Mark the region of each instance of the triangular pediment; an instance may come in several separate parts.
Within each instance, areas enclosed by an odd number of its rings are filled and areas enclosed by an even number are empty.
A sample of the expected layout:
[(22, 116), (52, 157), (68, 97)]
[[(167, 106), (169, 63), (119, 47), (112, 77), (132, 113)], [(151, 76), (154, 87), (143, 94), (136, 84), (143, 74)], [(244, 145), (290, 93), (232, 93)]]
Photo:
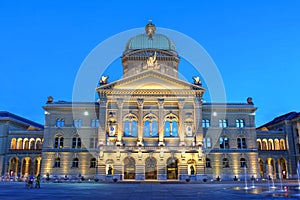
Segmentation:
[(154, 90), (159, 89), (177, 89), (175, 90), (182, 89), (202, 89), (201, 86), (192, 84), (174, 77), (167, 75), (161, 73), (153, 70), (148, 70), (141, 73), (128, 77), (119, 80), (99, 87), (97, 88), (100, 89), (150, 89)]

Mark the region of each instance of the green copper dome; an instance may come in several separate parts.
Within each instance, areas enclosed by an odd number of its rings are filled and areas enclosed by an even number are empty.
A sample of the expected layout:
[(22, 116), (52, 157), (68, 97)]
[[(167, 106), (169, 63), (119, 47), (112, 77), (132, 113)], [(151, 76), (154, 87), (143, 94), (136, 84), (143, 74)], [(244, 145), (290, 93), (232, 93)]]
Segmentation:
[(160, 34), (154, 34), (150, 37), (146, 34), (140, 34), (136, 36), (131, 38), (127, 43), (126, 46), (126, 50), (145, 49), (154, 49), (169, 50), (176, 51), (176, 48), (174, 42), (169, 38), (164, 35)]
[(147, 49), (158, 49), (170, 51), (176, 51), (175, 45), (173, 41), (171, 39), (164, 35), (160, 34), (156, 34), (156, 26), (153, 24), (151, 18), (148, 23), (145, 27), (145, 34), (140, 34), (136, 36), (131, 38), (127, 43), (126, 46), (126, 50), (130, 50)]

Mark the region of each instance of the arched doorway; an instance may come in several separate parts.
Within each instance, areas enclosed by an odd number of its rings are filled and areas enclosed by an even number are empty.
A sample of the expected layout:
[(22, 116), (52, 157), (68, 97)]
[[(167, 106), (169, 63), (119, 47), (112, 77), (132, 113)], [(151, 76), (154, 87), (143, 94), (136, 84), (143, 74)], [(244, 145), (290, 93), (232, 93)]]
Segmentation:
[(287, 169), (286, 160), (284, 158), (280, 158), (279, 160), (278, 158), (278, 170), (279, 176), (280, 176), (284, 179), (288, 178), (287, 177), (287, 172), (288, 174)]
[(9, 176), (14, 177), (12, 176), (17, 176), (18, 174), (18, 159), (19, 158), (15, 157), (10, 160), (9, 169)]
[(191, 159), (187, 162), (188, 166), (188, 170), (187, 168), (188, 174), (189, 176), (197, 174), (196, 173), (196, 164), (195, 160)]
[(262, 178), (264, 178), (264, 167), (263, 162), (261, 158), (258, 158), (259, 168), (259, 172)]
[(145, 179), (157, 179), (157, 163), (156, 159), (152, 157), (148, 157), (145, 162)]
[(273, 158), (267, 158), (266, 162), (267, 166), (266, 164), (267, 177), (270, 178), (275, 179), (276, 177), (276, 172), (275, 163)]
[(167, 161), (167, 179), (178, 179), (178, 159), (176, 158), (169, 158)]
[(128, 157), (124, 159), (124, 179), (135, 179), (135, 162), (134, 158), (130, 157)]
[(30, 175), (31, 171), (31, 158), (29, 157), (27, 157), (23, 159), (22, 164), (22, 176), (25, 176), (26, 177)]

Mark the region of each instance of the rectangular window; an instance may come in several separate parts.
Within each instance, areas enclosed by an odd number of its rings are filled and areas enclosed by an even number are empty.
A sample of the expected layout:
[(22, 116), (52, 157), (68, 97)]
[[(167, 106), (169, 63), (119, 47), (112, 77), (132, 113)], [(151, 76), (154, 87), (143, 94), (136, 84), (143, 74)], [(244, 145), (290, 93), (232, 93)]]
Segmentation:
[(228, 127), (228, 123), (226, 119), (222, 120), (219, 120), (219, 127), (222, 128), (227, 128)]
[(210, 120), (206, 119), (203, 119), (202, 122), (202, 127), (205, 128), (209, 128), (210, 126)]
[(99, 120), (97, 119), (92, 119), (91, 122), (91, 127), (99, 127)]
[(80, 119), (76, 119), (78, 120), (73, 120), (73, 123), (74, 127), (81, 127), (82, 125), (82, 120)]
[(237, 119), (236, 122), (236, 127), (239, 128), (244, 128), (245, 124), (243, 119)]

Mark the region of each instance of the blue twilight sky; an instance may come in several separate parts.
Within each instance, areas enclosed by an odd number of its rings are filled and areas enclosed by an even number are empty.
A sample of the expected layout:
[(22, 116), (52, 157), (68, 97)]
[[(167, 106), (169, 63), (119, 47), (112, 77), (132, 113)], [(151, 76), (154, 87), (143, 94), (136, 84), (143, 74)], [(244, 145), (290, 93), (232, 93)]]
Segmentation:
[[(176, 30), (190, 36), (202, 45), (210, 55), (216, 64), (222, 76), (226, 88), (228, 102), (246, 102), (246, 97), (251, 96), (258, 109), (256, 116), (257, 127), (279, 115), (292, 111), (300, 111), (298, 84), (300, 69), (300, 1), (284, 0), (204, 1), (155, 1), (61, 1), (56, 0), (42, 1), (26, 1), (0, 0), (0, 92), (0, 110), (5, 110), (44, 124), (44, 113), (42, 107), (47, 100), (47, 96), (51, 95), (57, 100), (71, 101), (73, 85), (77, 71), (85, 58), (98, 44), (109, 37), (126, 30), (142, 27), (148, 23), (148, 19), (152, 18), (156, 26)], [(116, 61), (114, 70), (120, 74), (122, 70), (121, 64)], [(111, 82), (118, 74), (109, 74)], [(188, 63), (182, 62), (179, 68)]]

